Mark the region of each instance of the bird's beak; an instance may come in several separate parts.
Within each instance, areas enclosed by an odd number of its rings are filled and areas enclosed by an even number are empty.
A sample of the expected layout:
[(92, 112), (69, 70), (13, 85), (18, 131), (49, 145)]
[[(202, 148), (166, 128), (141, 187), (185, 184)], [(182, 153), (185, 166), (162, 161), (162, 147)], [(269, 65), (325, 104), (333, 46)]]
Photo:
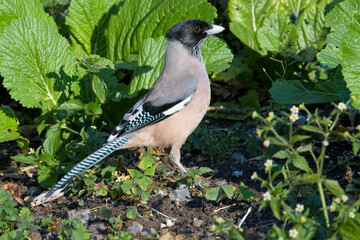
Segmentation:
[(208, 36), (211, 35), (212, 35), (222, 32), (224, 29), (225, 31), (225, 28), (221, 26), (212, 24), (212, 28), (208, 30), (204, 31), (206, 32)]

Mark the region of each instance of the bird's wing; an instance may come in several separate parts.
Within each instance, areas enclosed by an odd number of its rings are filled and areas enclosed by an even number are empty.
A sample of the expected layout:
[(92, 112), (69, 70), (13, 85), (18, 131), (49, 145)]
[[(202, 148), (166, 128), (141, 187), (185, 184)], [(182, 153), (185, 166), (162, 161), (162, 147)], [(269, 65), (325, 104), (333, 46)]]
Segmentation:
[(125, 133), (129, 133), (148, 125), (150, 125), (162, 120), (181, 110), (191, 102), (193, 95), (197, 89), (198, 81), (196, 78), (189, 74), (184, 74), (180, 77), (172, 79), (171, 88), (167, 87), (168, 85), (163, 76), (161, 75), (149, 92), (132, 107), (124, 116), (120, 123), (106, 141), (110, 142), (114, 140)]

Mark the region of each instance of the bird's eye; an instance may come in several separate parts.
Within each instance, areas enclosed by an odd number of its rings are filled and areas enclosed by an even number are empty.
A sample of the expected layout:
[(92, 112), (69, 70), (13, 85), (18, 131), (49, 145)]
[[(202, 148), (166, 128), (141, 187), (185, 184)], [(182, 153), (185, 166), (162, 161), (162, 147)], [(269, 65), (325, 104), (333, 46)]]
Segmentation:
[(193, 30), (195, 30), (193, 31), (197, 33), (200, 32), (200, 28), (201, 30), (200, 26), (194, 26)]

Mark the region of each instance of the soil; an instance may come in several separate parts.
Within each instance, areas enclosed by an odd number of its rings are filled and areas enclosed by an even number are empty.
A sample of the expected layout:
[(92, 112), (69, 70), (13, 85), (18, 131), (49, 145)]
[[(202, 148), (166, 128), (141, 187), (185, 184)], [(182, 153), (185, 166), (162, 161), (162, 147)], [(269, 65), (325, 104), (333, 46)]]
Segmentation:
[[(173, 181), (181, 176), (177, 174), (168, 176), (160, 182), (153, 184), (160, 186), (165, 194), (153, 194), (147, 202), (138, 205), (139, 212), (138, 217), (132, 220), (123, 220), (120, 227), (124, 230), (133, 225), (139, 224), (143, 226), (142, 232), (148, 230), (155, 231), (162, 236), (168, 232), (174, 237), (178, 235), (178, 239), (207, 239), (212, 236), (209, 228), (213, 223), (213, 217), (218, 216), (238, 224), (250, 208), (253, 208), (242, 225), (246, 239), (258, 239), (265, 236), (275, 220), (272, 216), (270, 209), (265, 209), (259, 213), (255, 202), (246, 202), (239, 198), (230, 200), (224, 197), (219, 202), (209, 201), (203, 195), (201, 189), (190, 189), (191, 198), (189, 201), (175, 202), (170, 199), (168, 193), (173, 192), (179, 186)], [(49, 203), (32, 208), (32, 215), (38, 220), (45, 218), (51, 218), (57, 224), (50, 235), (45, 229), (40, 229), (37, 233), (33, 233), (33, 238), (44, 239), (57, 239), (56, 236), (62, 227), (61, 220), (68, 219), (68, 213), (72, 210), (80, 210), (89, 209), (91, 213), (87, 229), (91, 229), (92, 239), (105, 239), (110, 232), (107, 227), (107, 222), (100, 212), (100, 207), (107, 206), (112, 210), (113, 215), (126, 214), (126, 208), (133, 203), (125, 201), (112, 202), (109, 198), (96, 196), (81, 198), (85, 202), (80, 207), (79, 203), (80, 199), (76, 197), (69, 197), (69, 193), (64, 196)], [(218, 163), (214, 161), (202, 161), (199, 156), (186, 153), (182, 161), (184, 166), (189, 168), (195, 165), (199, 167), (204, 166), (212, 168), (215, 173), (205, 175), (212, 186), (227, 184), (237, 186), (241, 180), (255, 193), (256, 197), (261, 197), (265, 189), (261, 189), (260, 184), (250, 179), (253, 171), (262, 172), (261, 162), (256, 160), (242, 162), (231, 159)], [(40, 188), (35, 175), (30, 177), (26, 174), (18, 174), (0, 177), (0, 186), (12, 186), (14, 192), (13, 196), (23, 200), (26, 196), (28, 190), (32, 187)], [(10, 160), (10, 156), (17, 155), (20, 151), (15, 143), (4, 143), (0, 145), (1, 173), (14, 173), (23, 165)], [(160, 224), (166, 224), (166, 218), (162, 214), (177, 220), (173, 226), (162, 228)], [(147, 239), (146, 236), (136, 234), (133, 239)], [(243, 176), (233, 176), (234, 171), (243, 171)], [(167, 169), (172, 171), (174, 167), (169, 165), (165, 159)], [(215, 236), (213, 239), (224, 239)]]

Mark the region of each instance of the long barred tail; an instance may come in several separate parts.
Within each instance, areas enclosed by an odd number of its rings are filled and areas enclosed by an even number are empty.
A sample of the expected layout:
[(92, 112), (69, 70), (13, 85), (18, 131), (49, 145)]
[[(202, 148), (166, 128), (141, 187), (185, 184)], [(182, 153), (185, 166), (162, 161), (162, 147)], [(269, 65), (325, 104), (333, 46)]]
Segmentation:
[(113, 152), (120, 147), (129, 141), (131, 139), (128, 137), (120, 137), (102, 147), (73, 167), (70, 172), (69, 172), (59, 180), (51, 190), (44, 195), (42, 194), (32, 200), (42, 202), (50, 198), (57, 196), (66, 186), (70, 181), (83, 172), (102, 160)]

